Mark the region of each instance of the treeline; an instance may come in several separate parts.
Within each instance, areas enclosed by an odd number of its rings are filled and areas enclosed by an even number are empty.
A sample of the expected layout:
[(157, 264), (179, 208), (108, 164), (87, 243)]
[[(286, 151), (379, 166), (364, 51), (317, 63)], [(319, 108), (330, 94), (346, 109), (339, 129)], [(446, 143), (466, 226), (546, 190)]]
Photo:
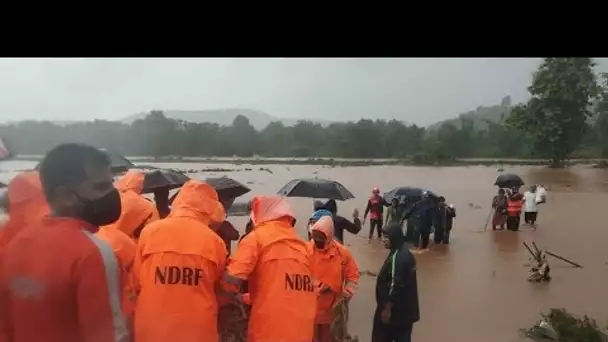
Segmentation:
[(246, 117), (238, 115), (230, 126), (220, 126), (216, 124), (186, 122), (165, 117), (161, 111), (153, 111), (146, 117), (129, 124), (100, 120), (62, 125), (47, 122), (25, 121), (8, 125), (0, 125), (0, 136), (15, 154), (43, 154), (55, 145), (65, 142), (82, 142), (109, 149), (131, 156), (209, 156), (316, 157), (366, 158), (412, 158), (421, 163), (451, 160), (458, 158), (546, 158), (561, 160), (567, 157), (608, 157), (608, 84), (598, 84), (593, 73), (593, 60), (586, 58), (547, 58), (536, 74), (531, 87), (532, 101), (515, 107), (499, 123), (487, 120), (483, 129), (478, 129), (472, 117), (461, 116), (460, 121), (447, 123), (436, 129), (430, 130), (414, 125), (407, 125), (399, 121), (369, 120), (364, 119), (357, 122), (334, 123), (326, 127), (307, 121), (302, 121), (293, 126), (285, 126), (278, 121), (257, 132)]
[(220, 126), (216, 124), (184, 122), (167, 118), (159, 111), (153, 111), (146, 117), (129, 124), (101, 120), (63, 125), (58, 125), (48, 122), (24, 121), (16, 124), (0, 126), (0, 135), (15, 154), (43, 154), (55, 145), (65, 142), (82, 142), (109, 149), (131, 156), (221, 156), (225, 157), (236, 156), (248, 157), (256, 155), (268, 157), (332, 157), (355, 158), (404, 158), (408, 157), (446, 159), (461, 157), (522, 157), (529, 153), (522, 147), (519, 135), (501, 124), (490, 124), (489, 130), (475, 131), (471, 120), (463, 118), (459, 128), (452, 124), (447, 124), (432, 132), (415, 125), (406, 125), (399, 121), (361, 120), (357, 122), (335, 123), (326, 127), (307, 121), (302, 121), (293, 126), (285, 126), (279, 122), (270, 123), (264, 130), (256, 131), (245, 116), (237, 116), (231, 126)]

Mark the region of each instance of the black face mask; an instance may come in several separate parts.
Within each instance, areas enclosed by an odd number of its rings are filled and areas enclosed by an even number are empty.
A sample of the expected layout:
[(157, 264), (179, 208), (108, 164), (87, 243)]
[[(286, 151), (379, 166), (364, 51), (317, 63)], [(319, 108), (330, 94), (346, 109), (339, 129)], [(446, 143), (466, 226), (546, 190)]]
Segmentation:
[(74, 193), (84, 205), (80, 218), (85, 221), (95, 226), (102, 226), (114, 223), (118, 220), (121, 215), (121, 199), (117, 189), (114, 189), (105, 195), (99, 198), (92, 200), (87, 200)]
[(321, 250), (325, 247), (325, 243), (324, 242), (316, 241), (315, 239), (314, 243), (316, 247), (317, 248)]

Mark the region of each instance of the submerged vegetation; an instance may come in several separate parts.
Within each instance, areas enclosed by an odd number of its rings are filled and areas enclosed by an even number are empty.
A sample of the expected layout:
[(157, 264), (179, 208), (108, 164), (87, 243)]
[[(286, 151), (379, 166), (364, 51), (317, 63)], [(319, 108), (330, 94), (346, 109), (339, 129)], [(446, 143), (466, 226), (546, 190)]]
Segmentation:
[(290, 127), (280, 122), (272, 122), (260, 130), (256, 130), (245, 116), (238, 115), (229, 126), (207, 123), (197, 123), (171, 119), (165, 116), (162, 111), (152, 111), (148, 115), (129, 124), (100, 120), (59, 125), (50, 122), (24, 121), (13, 124), (0, 125), (0, 135), (15, 154), (43, 154), (55, 145), (65, 142), (83, 142), (131, 156), (151, 156), (156, 158), (179, 157), (248, 157), (349, 158), (391, 158), (421, 165), (449, 164), (463, 158), (522, 159), (546, 159), (554, 166), (561, 166), (567, 158), (608, 157), (608, 75), (602, 75), (600, 83), (596, 79), (593, 60), (589, 58), (545, 58), (535, 75), (529, 90), (532, 97), (527, 103), (512, 106), (509, 96), (505, 97), (499, 105), (479, 108), (475, 111), (427, 128), (411, 125), (395, 120), (388, 121), (363, 119), (356, 122), (333, 123), (326, 126), (303, 120)]
[(532, 328), (520, 330), (523, 335), (535, 341), (579, 342), (608, 342), (608, 337), (606, 328), (600, 327), (596, 321), (586, 316), (581, 317), (577, 317), (563, 309), (551, 309), (548, 314), (542, 314), (542, 320)]

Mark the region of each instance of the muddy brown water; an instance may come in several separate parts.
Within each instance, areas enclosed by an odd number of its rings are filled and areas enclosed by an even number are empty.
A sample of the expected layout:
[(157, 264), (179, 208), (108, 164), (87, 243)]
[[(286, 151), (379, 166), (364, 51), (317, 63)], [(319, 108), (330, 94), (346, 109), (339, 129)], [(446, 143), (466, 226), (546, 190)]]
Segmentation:
[[(414, 327), (414, 342), (453, 341), (483, 342), (492, 341), (522, 341), (517, 332), (519, 328), (531, 326), (539, 317), (539, 313), (553, 307), (563, 307), (577, 314), (587, 314), (603, 322), (608, 320), (608, 293), (606, 289), (608, 282), (608, 227), (604, 218), (608, 212), (608, 171), (579, 167), (562, 170), (551, 170), (539, 167), (509, 167), (505, 171), (519, 174), (528, 183), (544, 183), (549, 191), (549, 202), (540, 206), (537, 231), (524, 227), (521, 232), (483, 232), (495, 188), (491, 185), (499, 174), (494, 167), (366, 167), (334, 168), (315, 166), (264, 165), (274, 172), (230, 172), (225, 174), (249, 185), (253, 190), (244, 200), (256, 194), (275, 193), (283, 184), (294, 178), (315, 176), (339, 180), (358, 198), (338, 204), (340, 213), (348, 217), (354, 208), (362, 210), (372, 187), (378, 187), (383, 191), (399, 185), (426, 187), (444, 196), (458, 209), (450, 246), (431, 246), (431, 252), (417, 256), (421, 319)], [(375, 307), (374, 290), (375, 278), (363, 274), (359, 290), (351, 304), (350, 332), (362, 341), (370, 341), (372, 317)], [(551, 258), (553, 280), (548, 284), (534, 284), (526, 282), (528, 255), (521, 241), (535, 241), (539, 247), (571, 259), (583, 265), (584, 269), (575, 269), (560, 261)], [(367, 226), (358, 236), (346, 235), (346, 242), (352, 250), (361, 269), (377, 272), (387, 254), (378, 241), (367, 244)], [(304, 225), (312, 209), (312, 199), (293, 199), (291, 203), (299, 221), (298, 230), (304, 236)], [(13, 161), (0, 163), (0, 181), (6, 181), (17, 173), (13, 170), (31, 168), (35, 163)], [(157, 163), (158, 167), (169, 166), (175, 168), (208, 168), (216, 165), (176, 164)], [(243, 229), (246, 217), (235, 217), (230, 220)], [(222, 173), (190, 175), (196, 178), (222, 175)], [(217, 167), (231, 168), (228, 163)]]

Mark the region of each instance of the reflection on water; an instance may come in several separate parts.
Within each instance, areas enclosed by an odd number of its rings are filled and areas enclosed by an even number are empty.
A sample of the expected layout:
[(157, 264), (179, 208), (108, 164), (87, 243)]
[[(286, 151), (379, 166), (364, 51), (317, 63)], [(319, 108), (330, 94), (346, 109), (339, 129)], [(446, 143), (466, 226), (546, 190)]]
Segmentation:
[[(540, 206), (538, 231), (523, 227), (521, 232), (483, 232), (495, 189), (492, 185), (499, 173), (492, 167), (364, 167), (338, 168), (276, 165), (267, 167), (274, 172), (234, 172), (225, 174), (251, 187), (253, 191), (242, 199), (247, 200), (256, 194), (273, 193), (292, 178), (316, 176), (338, 180), (356, 195), (356, 199), (339, 204), (340, 213), (348, 217), (355, 207), (362, 210), (373, 186), (384, 191), (396, 186), (409, 185), (429, 188), (446, 197), (458, 210), (450, 246), (434, 246), (431, 252), (417, 256), (422, 320), (414, 327), (414, 340), (420, 342), (449, 341), (518, 341), (517, 330), (531, 325), (538, 319), (540, 311), (555, 307), (565, 307), (576, 313), (587, 314), (603, 321), (608, 319), (608, 306), (598, 304), (608, 302), (608, 293), (604, 290), (608, 281), (607, 249), (608, 231), (604, 220), (608, 198), (608, 171), (579, 167), (562, 170), (551, 170), (539, 167), (513, 167), (504, 171), (519, 174), (528, 184), (541, 183), (549, 189), (548, 203)], [(573, 269), (557, 260), (551, 259), (553, 281), (548, 284), (531, 284), (526, 281), (528, 256), (522, 241), (536, 241), (538, 246), (582, 264), (584, 269)], [(374, 278), (364, 275), (359, 291), (351, 306), (351, 331), (363, 341), (369, 341), (374, 303)], [(346, 234), (346, 242), (354, 252), (361, 269), (378, 270), (387, 253), (378, 241), (366, 244), (366, 226), (358, 237)], [(306, 221), (312, 210), (312, 201), (308, 199), (293, 199), (292, 203), (298, 218), (298, 229), (304, 236)], [(6, 181), (17, 173), (11, 170), (31, 168), (35, 163), (9, 161), (0, 163), (0, 181)], [(198, 165), (170, 163), (154, 165), (193, 169)], [(247, 217), (236, 217), (231, 220), (243, 230)], [(202, 179), (222, 173), (190, 175)], [(227, 169), (231, 165), (216, 165)]]

